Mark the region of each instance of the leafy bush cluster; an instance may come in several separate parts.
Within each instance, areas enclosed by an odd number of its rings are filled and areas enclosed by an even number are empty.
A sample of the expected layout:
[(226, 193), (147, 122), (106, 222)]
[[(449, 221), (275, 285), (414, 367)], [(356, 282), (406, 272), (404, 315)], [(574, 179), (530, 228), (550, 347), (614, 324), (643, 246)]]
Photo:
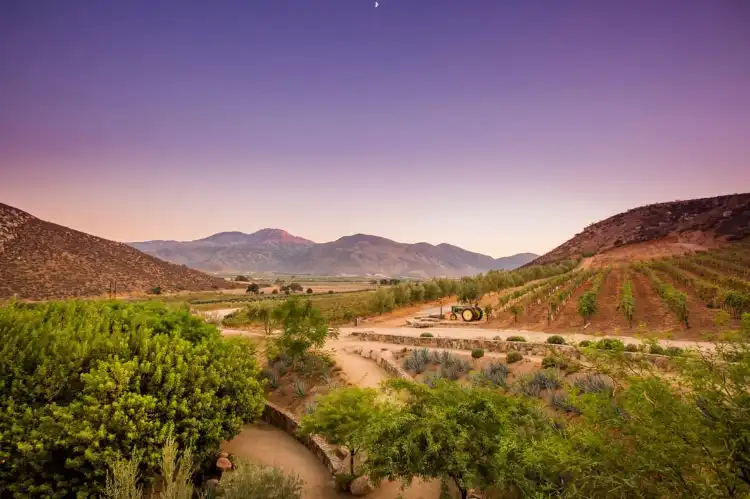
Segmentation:
[(525, 337), (521, 336), (513, 335), (510, 336), (509, 335), (505, 341), (512, 342), (525, 342), (527, 341)]
[(483, 384), (485, 383), (495, 387), (506, 387), (509, 370), (506, 364), (498, 362), (493, 362), (481, 370), (479, 382)]
[(552, 335), (547, 338), (546, 342), (549, 344), (555, 344), (562, 345), (566, 344), (566, 343), (565, 339), (561, 336), (557, 335)]
[(222, 339), (214, 326), (206, 325), (183, 310), (174, 311), (155, 303), (141, 304), (74, 302), (50, 303), (30, 308), (16, 303), (0, 308), (0, 460), (0, 489), (14, 496), (59, 497), (102, 493), (109, 463), (140, 453), (139, 470), (145, 477), (153, 476), (159, 464), (162, 446), (171, 434), (181, 447), (191, 449), (199, 462), (213, 456), (220, 443), (237, 435), (243, 424), (258, 417), (263, 408), (262, 390), (252, 347), (240, 338), (230, 341)]
[(510, 364), (511, 363), (515, 363), (520, 361), (523, 359), (523, 355), (520, 352), (516, 351), (512, 351), (507, 353), (506, 358), (506, 362)]
[(610, 385), (601, 374), (590, 373), (582, 376), (574, 381), (573, 385), (579, 392), (584, 394), (595, 393), (609, 393), (612, 389)]
[(416, 349), (411, 351), (411, 355), (404, 360), (404, 369), (417, 373), (421, 373), (425, 371), (430, 361), (430, 352), (426, 349)]

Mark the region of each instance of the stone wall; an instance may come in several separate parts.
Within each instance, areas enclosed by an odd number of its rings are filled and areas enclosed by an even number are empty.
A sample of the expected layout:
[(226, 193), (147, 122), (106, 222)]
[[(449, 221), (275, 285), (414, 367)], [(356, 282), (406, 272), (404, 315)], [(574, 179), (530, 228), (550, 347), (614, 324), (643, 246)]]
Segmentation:
[[(388, 334), (371, 331), (352, 332), (351, 336), (360, 340), (401, 345), (458, 350), (470, 350), (481, 348), (489, 352), (502, 352), (518, 351), (526, 355), (537, 356), (541, 357), (555, 355), (579, 360), (583, 357), (579, 349), (573, 346), (542, 343), (518, 342), (510, 342), (501, 340), (483, 339), (437, 337), (419, 337)], [(670, 357), (652, 354), (624, 352), (625, 357), (645, 359), (661, 369), (669, 370), (672, 366)], [(394, 369), (404, 372), (394, 361), (391, 352), (378, 352), (380, 359), (390, 358)], [(381, 366), (394, 376), (387, 365), (378, 360)], [(361, 354), (373, 358), (372, 349), (369, 354)]]
[(310, 437), (296, 435), (299, 424), (292, 414), (267, 401), (261, 418), (262, 420), (280, 429), (293, 437), (301, 443), (316, 456), (319, 461), (323, 463), (330, 472), (335, 476), (342, 468), (343, 462), (338, 456), (336, 452), (336, 447), (330, 445), (321, 437), (314, 435)]
[(374, 361), (393, 377), (412, 380), (413, 379), (398, 363), (393, 356), (393, 353), (389, 350), (381, 350), (369, 349), (365, 347), (358, 347), (344, 350), (351, 353), (356, 353), (366, 358), (371, 359)]
[(518, 351), (526, 355), (541, 356), (555, 355), (578, 359), (581, 357), (580, 352), (574, 346), (539, 343), (509, 342), (500, 340), (482, 339), (433, 337), (417, 337), (378, 333), (371, 331), (365, 332), (354, 332), (350, 335), (362, 341), (371, 341), (384, 343), (419, 346), (423, 347), (462, 350), (470, 350), (481, 348), (489, 352), (503, 352)]

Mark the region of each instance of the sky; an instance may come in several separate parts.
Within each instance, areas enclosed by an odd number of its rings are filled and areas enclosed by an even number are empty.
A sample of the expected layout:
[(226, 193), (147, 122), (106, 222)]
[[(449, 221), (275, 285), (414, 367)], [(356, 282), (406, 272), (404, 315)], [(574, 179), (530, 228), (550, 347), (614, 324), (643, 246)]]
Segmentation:
[(373, 234), (404, 242), (446, 242), (496, 257), (527, 251), (543, 254), (591, 223), (634, 207), (650, 203), (750, 191), (750, 3), (745, 0), (523, 0), (380, 0), (377, 9), (371, 0), (104, 1), (5, 0), (0, 3), (0, 200), (46, 220), (120, 242), (159, 239), (193, 240), (221, 231), (279, 228), (321, 243), (354, 233)]

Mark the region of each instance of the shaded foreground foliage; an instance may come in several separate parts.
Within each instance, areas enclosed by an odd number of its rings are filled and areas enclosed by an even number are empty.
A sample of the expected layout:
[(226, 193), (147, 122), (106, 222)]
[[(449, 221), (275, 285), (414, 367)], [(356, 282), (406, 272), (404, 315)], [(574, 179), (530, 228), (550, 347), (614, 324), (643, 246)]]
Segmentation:
[(128, 304), (117, 302), (69, 302), (29, 306), (14, 304), (0, 308), (0, 484), (0, 491), (15, 497), (86, 497), (103, 492), (109, 463), (136, 457), (141, 477), (154, 477), (166, 439), (172, 435), (181, 448), (189, 448), (199, 463), (214, 456), (220, 442), (236, 435), (243, 424), (260, 416), (264, 400), (251, 345), (241, 339), (223, 340), (215, 327), (189, 315), (188, 310), (170, 310), (159, 304)]

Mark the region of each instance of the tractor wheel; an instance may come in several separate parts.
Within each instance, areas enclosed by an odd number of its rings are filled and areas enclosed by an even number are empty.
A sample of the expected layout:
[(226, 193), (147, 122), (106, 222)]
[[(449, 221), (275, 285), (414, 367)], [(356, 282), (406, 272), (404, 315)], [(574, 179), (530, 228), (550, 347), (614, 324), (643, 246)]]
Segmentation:
[(471, 309), (465, 309), (462, 313), (462, 317), (465, 322), (469, 322), (473, 320), (474, 315)]
[(457, 320), (458, 317), (457, 316), (455, 313), (451, 313), (450, 318), (450, 320)]
[(484, 314), (481, 308), (480, 308), (475, 309), (475, 310), (477, 314), (476, 321), (480, 321), (483, 317)]

